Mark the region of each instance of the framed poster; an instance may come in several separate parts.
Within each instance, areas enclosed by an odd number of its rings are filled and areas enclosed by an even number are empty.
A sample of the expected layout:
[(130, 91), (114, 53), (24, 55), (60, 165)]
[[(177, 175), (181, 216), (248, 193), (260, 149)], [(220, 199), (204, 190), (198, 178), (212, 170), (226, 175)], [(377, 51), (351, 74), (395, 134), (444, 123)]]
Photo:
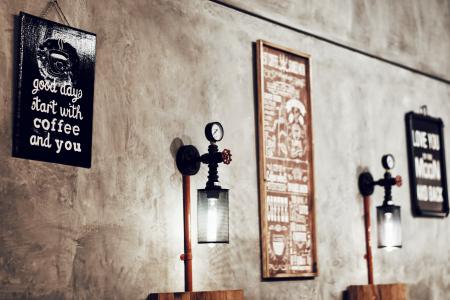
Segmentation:
[(264, 279), (313, 277), (318, 275), (314, 206), (314, 177), (311, 109), (309, 56), (268, 42), (259, 40), (257, 44), (258, 111), (259, 171), (260, 217), (262, 252), (262, 271)]
[(17, 85), (14, 118), (13, 149), (13, 156), (23, 158), (84, 167), (91, 167), (92, 124), (96, 38), (94, 34), (53, 22), (21, 12), (19, 17), (20, 31), (18, 50)]
[(443, 136), (443, 123), (441, 119), (422, 114), (418, 114), (410, 112), (405, 115), (406, 127), (408, 160), (410, 181), (410, 189), (413, 213), (415, 216), (438, 217), (446, 217), (449, 213), (449, 208), (447, 182), (444, 141)]

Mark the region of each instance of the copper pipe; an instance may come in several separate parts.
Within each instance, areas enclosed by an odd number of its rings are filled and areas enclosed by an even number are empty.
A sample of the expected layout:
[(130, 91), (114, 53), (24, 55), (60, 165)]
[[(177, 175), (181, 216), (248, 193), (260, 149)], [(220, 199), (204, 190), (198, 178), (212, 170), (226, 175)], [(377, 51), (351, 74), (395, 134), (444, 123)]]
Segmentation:
[(185, 291), (189, 292), (193, 290), (192, 277), (192, 259), (191, 236), (191, 229), (190, 231), (191, 223), (190, 198), (190, 176), (183, 175), (183, 207), (184, 229), (184, 254), (181, 255), (181, 259), (184, 261), (185, 269), (184, 267), (185, 275)]
[(370, 211), (370, 196), (364, 196), (364, 210), (365, 232), (366, 255), (365, 257), (367, 261), (368, 275), (368, 283), (372, 286), (374, 281), (373, 278), (373, 262), (371, 246), (371, 232)]

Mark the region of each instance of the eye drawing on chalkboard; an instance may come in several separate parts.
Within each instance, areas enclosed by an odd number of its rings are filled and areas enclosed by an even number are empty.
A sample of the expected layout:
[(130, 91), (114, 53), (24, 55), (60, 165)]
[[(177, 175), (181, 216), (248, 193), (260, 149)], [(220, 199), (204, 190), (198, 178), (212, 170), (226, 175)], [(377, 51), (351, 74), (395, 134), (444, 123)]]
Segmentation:
[(40, 74), (43, 78), (54, 81), (58, 84), (67, 83), (71, 85), (76, 82), (76, 77), (79, 62), (79, 58), (75, 48), (68, 43), (63, 41), (62, 39), (47, 39), (37, 48), (37, 61)]

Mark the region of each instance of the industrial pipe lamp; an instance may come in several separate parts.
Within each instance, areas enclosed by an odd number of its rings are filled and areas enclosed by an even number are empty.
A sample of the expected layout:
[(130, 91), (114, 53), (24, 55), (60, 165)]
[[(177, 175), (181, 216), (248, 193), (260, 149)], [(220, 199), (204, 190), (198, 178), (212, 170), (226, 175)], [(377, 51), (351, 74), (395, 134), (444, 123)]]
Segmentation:
[(198, 243), (229, 243), (229, 216), (228, 189), (224, 189), (219, 185), (218, 167), (219, 163), (230, 164), (231, 160), (231, 155), (230, 150), (226, 149), (220, 152), (216, 143), (222, 140), (224, 133), (222, 125), (218, 122), (211, 122), (206, 125), (205, 130), (205, 135), (210, 143), (207, 153), (200, 155), (196, 147), (189, 145), (181, 146), (178, 151), (176, 157), (176, 161), (177, 167), (183, 176), (184, 223), (185, 241), (185, 252), (180, 258), (185, 261), (185, 281), (186, 291), (192, 291), (192, 267), (191, 263), (192, 257), (190, 239), (190, 185), (189, 176), (195, 175), (199, 170), (202, 163), (207, 164), (209, 169), (207, 182), (205, 188), (198, 190), (197, 209), (197, 219)]
[(387, 154), (382, 157), (382, 165), (385, 170), (384, 178), (375, 181), (370, 172), (363, 172), (359, 177), (358, 182), (359, 190), (364, 198), (364, 208), (366, 239), (366, 256), (368, 268), (368, 272), (369, 284), (373, 284), (373, 268), (371, 247), (370, 234), (370, 197), (373, 193), (376, 185), (384, 187), (384, 200), (382, 205), (377, 207), (377, 221), (378, 243), (378, 248), (383, 248), (390, 250), (402, 247), (400, 211), (400, 206), (394, 205), (392, 199), (392, 186), (402, 186), (402, 180), (401, 176), (392, 177), (390, 170), (394, 169), (395, 161), (393, 155)]

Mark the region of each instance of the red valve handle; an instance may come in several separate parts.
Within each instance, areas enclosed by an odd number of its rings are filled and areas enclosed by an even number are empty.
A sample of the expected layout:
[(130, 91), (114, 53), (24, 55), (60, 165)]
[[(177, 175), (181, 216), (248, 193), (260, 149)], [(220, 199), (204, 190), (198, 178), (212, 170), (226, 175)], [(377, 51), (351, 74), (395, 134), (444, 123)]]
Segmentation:
[(232, 157), (232, 155), (229, 149), (224, 149), (222, 152), (222, 159), (224, 164), (229, 165), (232, 160), (231, 155)]
[(402, 186), (403, 180), (402, 182), (402, 177), (398, 175), (398, 176), (395, 177), (395, 182), (398, 187)]

